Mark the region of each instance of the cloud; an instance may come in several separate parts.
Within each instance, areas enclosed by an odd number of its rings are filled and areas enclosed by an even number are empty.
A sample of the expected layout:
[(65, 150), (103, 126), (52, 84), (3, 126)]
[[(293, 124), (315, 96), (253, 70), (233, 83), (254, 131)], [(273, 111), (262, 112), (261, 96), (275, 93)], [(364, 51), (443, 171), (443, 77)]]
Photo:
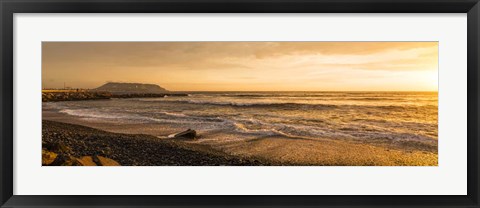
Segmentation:
[(437, 42), (44, 42), (43, 47), (44, 59), (48, 62), (91, 62), (109, 66), (166, 66), (182, 64), (185, 65), (198, 65), (217, 62), (214, 60), (219, 60), (231, 58), (256, 58), (261, 59), (289, 55), (365, 55), (389, 51), (402, 50), (410, 50), (413, 48), (437, 48)]
[[(280, 85), (287, 80), (292, 83), (300, 83), (315, 77), (319, 80), (333, 79), (347, 74), (355, 74), (354, 70), (361, 71), (377, 71), (382, 77), (389, 76), (388, 72), (408, 71), (412, 72), (438, 70), (438, 42), (432, 42), (43, 42), (42, 47), (42, 74), (44, 85), (57, 85), (66, 81), (79, 87), (95, 87), (107, 80), (117, 80), (141, 82), (151, 82), (161, 84), (168, 83), (204, 83), (206, 89), (216, 83), (240, 82), (245, 85), (242, 89), (248, 87), (249, 82), (263, 82), (271, 84), (273, 88)], [(359, 80), (368, 78), (359, 76)], [(172, 89), (178, 85), (171, 84)]]

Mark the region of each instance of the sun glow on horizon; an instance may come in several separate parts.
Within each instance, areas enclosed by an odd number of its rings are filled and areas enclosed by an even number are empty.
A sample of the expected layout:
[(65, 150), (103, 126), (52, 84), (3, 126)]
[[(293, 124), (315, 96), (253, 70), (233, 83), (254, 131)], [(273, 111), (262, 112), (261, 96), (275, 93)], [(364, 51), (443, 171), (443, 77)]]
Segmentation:
[(43, 42), (42, 47), (42, 82), (44, 88), (62, 88), (66, 82), (70, 88), (95, 88), (109, 81), (148, 83), (157, 84), (171, 91), (438, 91), (438, 42), (433, 42)]

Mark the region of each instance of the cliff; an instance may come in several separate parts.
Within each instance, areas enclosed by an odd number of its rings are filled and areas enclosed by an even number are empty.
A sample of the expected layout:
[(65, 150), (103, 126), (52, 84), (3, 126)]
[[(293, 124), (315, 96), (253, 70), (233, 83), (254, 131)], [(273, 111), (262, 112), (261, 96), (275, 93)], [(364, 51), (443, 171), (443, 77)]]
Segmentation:
[(169, 91), (157, 85), (153, 84), (131, 83), (125, 83), (109, 82), (99, 87), (94, 89), (94, 91), (100, 91), (109, 92), (113, 94), (141, 94), (139, 93), (146, 94), (165, 93)]

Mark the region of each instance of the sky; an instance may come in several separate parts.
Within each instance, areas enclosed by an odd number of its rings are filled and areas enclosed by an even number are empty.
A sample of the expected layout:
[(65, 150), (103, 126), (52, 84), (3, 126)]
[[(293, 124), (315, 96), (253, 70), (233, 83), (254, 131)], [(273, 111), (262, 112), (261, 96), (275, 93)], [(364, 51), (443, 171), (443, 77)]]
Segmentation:
[(438, 42), (42, 42), (42, 88), (63, 88), (65, 82), (66, 87), (79, 88), (96, 88), (107, 82), (128, 82), (157, 84), (171, 91), (438, 91)]

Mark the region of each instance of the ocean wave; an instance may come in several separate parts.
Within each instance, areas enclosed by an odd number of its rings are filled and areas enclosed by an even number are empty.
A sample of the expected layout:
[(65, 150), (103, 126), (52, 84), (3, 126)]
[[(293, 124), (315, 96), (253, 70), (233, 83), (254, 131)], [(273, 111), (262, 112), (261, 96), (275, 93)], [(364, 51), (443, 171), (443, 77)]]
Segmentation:
[(238, 118), (234, 119), (226, 119), (225, 123), (233, 128), (233, 130), (239, 133), (253, 134), (261, 136), (283, 136), (291, 138), (312, 139), (322, 138), (329, 137), (349, 137), (349, 135), (344, 134), (340, 132), (330, 132), (310, 126), (302, 125), (289, 124), (279, 123), (270, 123), (256, 119), (251, 118), (247, 119)]
[(158, 112), (159, 114), (168, 116), (171, 118), (159, 118), (148, 116), (130, 113), (106, 112), (96, 109), (63, 109), (58, 112), (63, 113), (73, 116), (84, 118), (96, 119), (105, 120), (111, 120), (116, 122), (131, 123), (139, 122), (156, 123), (163, 123), (186, 124), (214, 124), (221, 125), (225, 120), (218, 117), (213, 117), (191, 116), (179, 113), (165, 112)]
[(428, 104), (420, 105), (411, 105), (400, 103), (397, 105), (382, 105), (374, 104), (376, 105), (352, 104), (331, 104), (309, 103), (283, 102), (240, 102), (232, 101), (210, 100), (149, 100), (145, 102), (179, 103), (180, 104), (193, 104), (202, 105), (223, 106), (238, 107), (249, 108), (277, 108), (293, 110), (298, 109), (305, 109), (326, 110), (338, 108), (361, 109), (373, 109), (384, 110), (399, 111), (407, 109), (427, 109), (431, 110), (438, 109), (437, 105)]
[(181, 113), (166, 112), (164, 111), (162, 112), (158, 112), (161, 114), (168, 115), (166, 116), (181, 117), (187, 117), (189, 116)]
[(438, 94), (435, 92), (387, 92), (389, 93), (383, 92), (255, 92), (239, 92), (223, 93), (217, 92), (219, 93), (195, 93), (194, 96), (218, 97), (220, 96), (225, 97), (284, 97), (331, 97), (335, 98), (356, 97), (381, 97), (390, 98), (388, 97), (396, 98), (415, 97), (430, 97)]
[[(269, 121), (262, 119), (249, 118), (208, 116), (191, 115), (175, 112), (170, 112), (162, 111), (157, 113), (168, 117), (152, 117), (153, 114), (146, 115), (129, 113), (123, 113), (103, 111), (96, 109), (64, 109), (59, 112), (80, 117), (114, 121), (124, 123), (152, 123), (166, 123), (188, 125), (197, 130), (215, 129), (228, 130), (238, 133), (259, 136), (278, 136), (299, 139), (304, 139), (313, 140), (326, 138), (327, 139), (358, 139), (366, 141), (377, 139), (395, 141), (412, 141), (426, 143), (435, 143), (436, 140), (432, 137), (416, 133), (401, 132), (387, 128), (390, 125), (374, 126), (366, 124), (357, 125), (353, 123), (346, 126), (340, 123), (331, 123), (327, 125), (320, 124), (316, 125), (293, 123), (280, 123)], [(391, 128), (398, 129), (394, 124)]]
[(223, 98), (227, 97), (228, 98), (238, 99), (237, 98), (243, 99), (260, 100), (265, 99), (288, 100), (318, 101), (330, 102), (334, 101), (339, 102), (358, 101), (362, 101), (369, 102), (367, 101), (394, 102), (400, 102), (398, 103), (405, 102), (436, 102), (439, 100), (435, 97), (428, 97), (412, 98), (397, 96), (392, 97), (376, 96), (371, 97), (363, 96), (356, 96), (350, 97), (342, 96), (344, 97), (334, 96), (296, 96), (280, 95), (276, 96), (270, 95), (224, 95), (220, 97), (216, 96), (208, 96), (204, 98), (214, 99)]
[(163, 102), (178, 103), (198, 104), (207, 105), (227, 106), (240, 107), (293, 107), (307, 107), (330, 108), (335, 108), (336, 106), (337, 105), (317, 104), (295, 103), (287, 103), (289, 102), (280, 103), (272, 102), (274, 103), (260, 102), (244, 102), (222, 101), (217, 101), (195, 100), (163, 100), (159, 102)]
[(381, 140), (394, 141), (411, 142), (409, 141), (419, 142), (427, 144), (436, 144), (436, 139), (429, 136), (402, 132), (391, 131), (385, 128), (377, 129), (364, 129), (364, 127), (351, 125), (351, 127), (345, 128), (347, 127), (336, 126), (339, 128), (325, 128), (306, 125), (275, 123), (269, 123), (250, 118), (251, 119), (239, 119), (227, 120), (226, 123), (230, 124), (236, 133), (251, 134), (259, 136), (279, 136), (297, 139), (306, 139), (310, 140), (327, 139), (348, 139), (368, 141), (371, 140)]
[(87, 109), (64, 109), (59, 111), (60, 113), (64, 113), (69, 115), (82, 117), (101, 118), (131, 118), (130, 116), (121, 114), (107, 113), (103, 113), (98, 111)]
[[(284, 94), (276, 95), (251, 94), (246, 94), (232, 95), (226, 94), (221, 96), (224, 96), (222, 97), (244, 98), (262, 98), (289, 99), (296, 99), (319, 100), (327, 100), (331, 101), (335, 100), (346, 101), (350, 100), (357, 101), (381, 101), (385, 100), (386, 101), (401, 101), (406, 99), (403, 97), (380, 97), (382, 96), (374, 97), (365, 97), (363, 96), (353, 97), (334, 95), (288, 95)], [(219, 96), (209, 96), (213, 98), (218, 97)]]

